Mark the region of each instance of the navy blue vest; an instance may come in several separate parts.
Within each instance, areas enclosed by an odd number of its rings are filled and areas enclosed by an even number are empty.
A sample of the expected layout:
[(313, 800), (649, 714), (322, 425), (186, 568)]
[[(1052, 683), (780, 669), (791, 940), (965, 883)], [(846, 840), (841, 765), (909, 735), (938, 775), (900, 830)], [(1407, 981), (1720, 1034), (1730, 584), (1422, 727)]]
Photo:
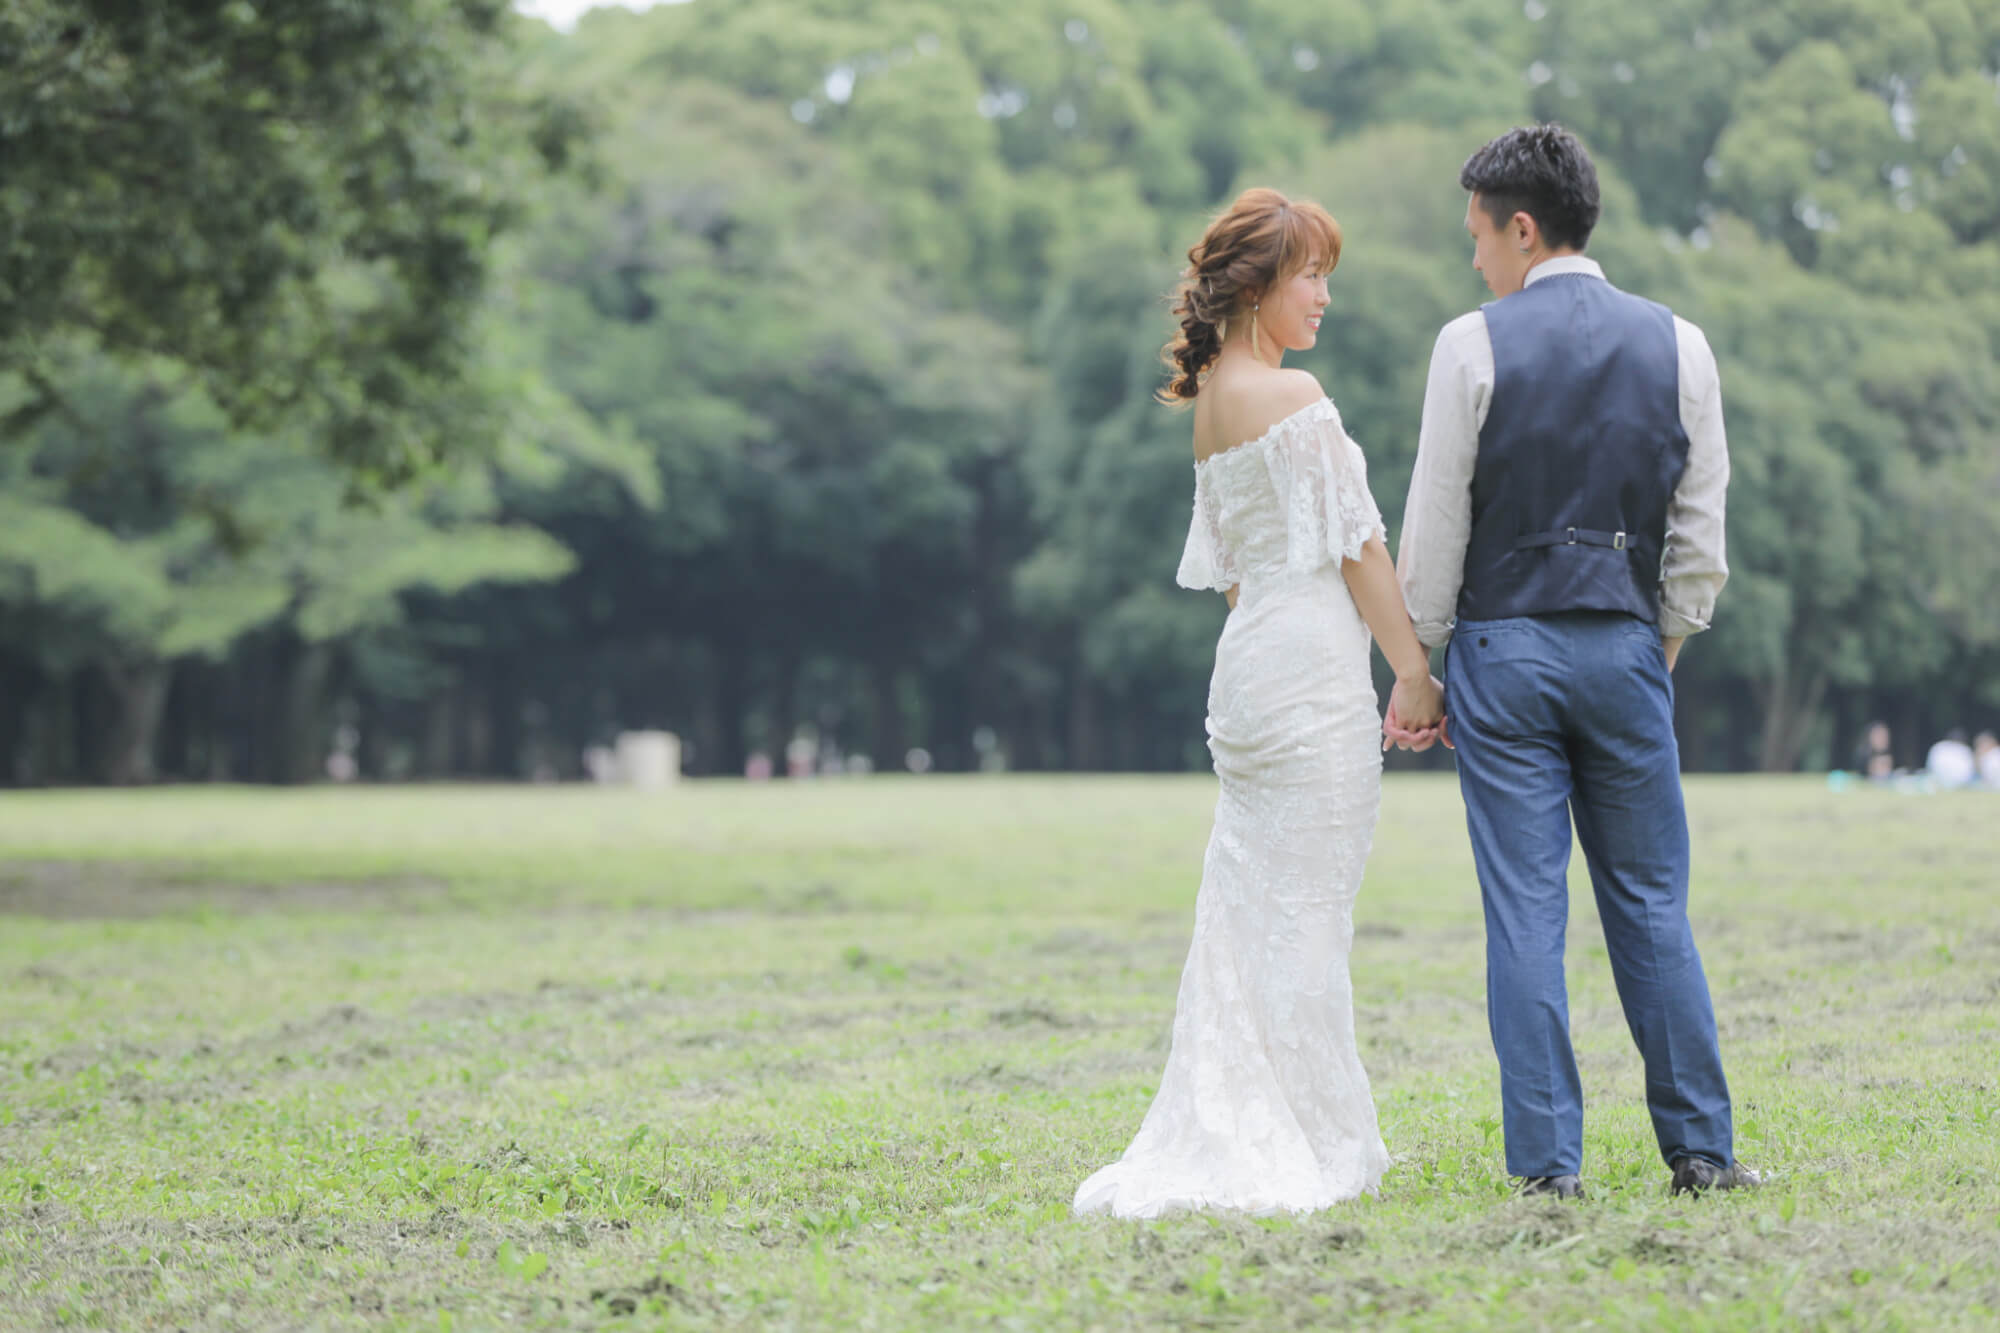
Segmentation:
[(1581, 611), (1617, 612), (1656, 623), (1668, 506), (1685, 468), (1689, 444), (1680, 416), (1677, 336), (1671, 311), (1586, 274), (1556, 274), (1483, 307), (1494, 355), (1495, 383), (1479, 442), (1472, 487), (1472, 524), (1457, 615), (1471, 621)]

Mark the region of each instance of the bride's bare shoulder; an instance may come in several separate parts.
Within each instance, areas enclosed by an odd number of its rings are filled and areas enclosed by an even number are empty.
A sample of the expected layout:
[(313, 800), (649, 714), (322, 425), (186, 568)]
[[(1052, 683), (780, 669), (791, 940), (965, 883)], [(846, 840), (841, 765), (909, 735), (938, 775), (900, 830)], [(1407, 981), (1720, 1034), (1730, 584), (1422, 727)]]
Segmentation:
[(1197, 460), (1261, 438), (1274, 426), (1326, 397), (1315, 376), (1302, 369), (1257, 367), (1228, 378), (1220, 384), (1205, 385), (1198, 400), (1194, 446)]

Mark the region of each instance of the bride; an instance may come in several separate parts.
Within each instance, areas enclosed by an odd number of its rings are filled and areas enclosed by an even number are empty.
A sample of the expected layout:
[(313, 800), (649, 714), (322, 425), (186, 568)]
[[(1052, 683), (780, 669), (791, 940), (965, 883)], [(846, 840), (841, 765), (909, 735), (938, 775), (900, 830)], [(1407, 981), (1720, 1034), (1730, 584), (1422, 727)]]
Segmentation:
[(1177, 579), (1182, 586), (1223, 591), (1231, 608), (1217, 647), (1206, 724), (1220, 791), (1197, 904), (1193, 939), (1180, 984), (1170, 1054), (1156, 1097), (1123, 1157), (1087, 1178), (1075, 1194), (1075, 1210), (1146, 1219), (1179, 1209), (1225, 1209), (1257, 1214), (1317, 1210), (1376, 1188), (1388, 1159), (1356, 1047), (1349, 970), (1353, 906), (1378, 815), (1381, 731), (1368, 660), (1371, 631), (1398, 675), (1391, 705), (1403, 725), (1430, 735), (1441, 721), (1442, 692), (1407, 616), (1360, 451), (1310, 372), (1280, 366), (1284, 352), (1313, 347), (1342, 245), (1340, 227), (1320, 206), (1259, 188), (1241, 195), (1190, 251), (1176, 309), (1182, 331), (1164, 351), (1174, 373), (1160, 398), (1171, 405), (1193, 401), (1194, 514)]

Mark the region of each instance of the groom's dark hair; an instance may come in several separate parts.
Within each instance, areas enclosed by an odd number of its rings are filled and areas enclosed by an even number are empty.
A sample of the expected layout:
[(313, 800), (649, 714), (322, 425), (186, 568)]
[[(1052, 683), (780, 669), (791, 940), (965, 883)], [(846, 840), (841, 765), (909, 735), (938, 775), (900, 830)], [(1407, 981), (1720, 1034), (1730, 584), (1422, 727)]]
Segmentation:
[(1599, 186), (1594, 164), (1575, 135), (1553, 123), (1514, 129), (1490, 141), (1467, 160), (1461, 172), (1460, 186), (1479, 195), (1482, 206), (1497, 227), (1503, 227), (1517, 211), (1533, 216), (1545, 240), (1552, 246), (1584, 249), (1600, 214)]

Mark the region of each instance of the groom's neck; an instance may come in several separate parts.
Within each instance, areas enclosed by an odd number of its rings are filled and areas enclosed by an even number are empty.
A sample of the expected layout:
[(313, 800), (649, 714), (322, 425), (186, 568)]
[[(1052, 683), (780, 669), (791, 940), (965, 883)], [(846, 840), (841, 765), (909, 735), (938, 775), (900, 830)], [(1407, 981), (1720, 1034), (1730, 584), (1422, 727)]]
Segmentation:
[(1571, 247), (1560, 247), (1546, 250), (1532, 257), (1529, 262), (1526, 271), (1531, 273), (1538, 266), (1551, 260), (1582, 256), (1584, 252), (1580, 249)]

